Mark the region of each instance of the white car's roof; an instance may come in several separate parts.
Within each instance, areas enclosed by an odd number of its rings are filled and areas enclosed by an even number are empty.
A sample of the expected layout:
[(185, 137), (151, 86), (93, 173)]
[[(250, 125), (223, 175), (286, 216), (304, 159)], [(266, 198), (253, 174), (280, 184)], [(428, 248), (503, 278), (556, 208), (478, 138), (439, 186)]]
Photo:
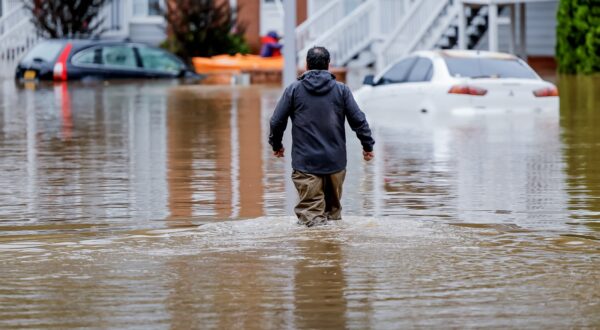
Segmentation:
[(511, 60), (512, 59), (517, 59), (519, 58), (511, 54), (506, 53), (485, 51), (473, 50), (431, 50), (429, 51), (417, 51), (410, 54), (408, 56), (414, 55), (428, 57), (445, 57), (468, 58), (490, 58)]

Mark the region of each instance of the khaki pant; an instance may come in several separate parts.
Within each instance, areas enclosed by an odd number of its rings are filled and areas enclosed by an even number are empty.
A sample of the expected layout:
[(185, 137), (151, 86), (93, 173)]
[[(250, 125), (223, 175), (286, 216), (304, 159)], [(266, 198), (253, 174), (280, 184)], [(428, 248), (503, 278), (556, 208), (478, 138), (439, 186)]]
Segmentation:
[(309, 226), (326, 223), (327, 220), (341, 220), (341, 203), (342, 187), (345, 177), (346, 171), (344, 170), (333, 174), (321, 175), (309, 174), (294, 170), (292, 174), (292, 179), (299, 195), (300, 200), (295, 208), (295, 212), (299, 220), (299, 223)]

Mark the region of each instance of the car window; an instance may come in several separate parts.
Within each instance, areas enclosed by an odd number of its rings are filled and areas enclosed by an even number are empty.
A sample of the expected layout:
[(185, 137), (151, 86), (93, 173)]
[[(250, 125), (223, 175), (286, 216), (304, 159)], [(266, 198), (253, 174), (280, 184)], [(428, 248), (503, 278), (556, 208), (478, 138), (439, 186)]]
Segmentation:
[(481, 58), (471, 58), (449, 57), (444, 58), (450, 74), (455, 77), (486, 78), (486, 77), (499, 78), (520, 78), (535, 79), (537, 78), (534, 72), (528, 67), (516, 59)]
[(136, 59), (135, 54), (133, 48), (126, 46), (105, 46), (102, 50), (102, 61), (104, 65), (116, 67), (120, 67), (126, 69), (131, 69), (138, 68)]
[(166, 52), (158, 49), (147, 47), (138, 47), (139, 55), (140, 55), (143, 67), (146, 69), (172, 73), (178, 73), (182, 68), (182, 64), (172, 56)]
[(400, 83), (405, 82), (410, 69), (412, 68), (412, 66), (416, 59), (415, 57), (411, 57), (401, 61), (392, 66), (389, 70), (385, 72), (377, 84), (389, 84)]
[(34, 47), (31, 51), (30, 50), (24, 58), (23, 61), (29, 62), (35, 60), (33, 59), (38, 59), (42, 60), (46, 62), (53, 62), (58, 56), (60, 52), (64, 46), (64, 43), (60, 42), (42, 42)]
[(419, 82), (428, 81), (431, 79), (432, 71), (432, 63), (430, 59), (420, 57), (416, 62), (413, 67), (407, 79), (408, 82)]
[(102, 48), (89, 48), (77, 53), (73, 56), (72, 63), (76, 65), (98, 65), (102, 64)]

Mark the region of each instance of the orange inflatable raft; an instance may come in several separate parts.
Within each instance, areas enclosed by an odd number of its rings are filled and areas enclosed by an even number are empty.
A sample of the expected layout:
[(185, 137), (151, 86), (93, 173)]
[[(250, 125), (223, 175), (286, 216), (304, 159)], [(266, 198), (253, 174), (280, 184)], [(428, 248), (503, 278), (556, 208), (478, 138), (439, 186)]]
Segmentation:
[(208, 58), (204, 57), (194, 57), (192, 60), (194, 67), (197, 73), (211, 73), (224, 72), (239, 73), (246, 70), (282, 70), (284, 64), (283, 57), (275, 57), (265, 58), (258, 55), (247, 55), (237, 54), (235, 55), (219, 55)]

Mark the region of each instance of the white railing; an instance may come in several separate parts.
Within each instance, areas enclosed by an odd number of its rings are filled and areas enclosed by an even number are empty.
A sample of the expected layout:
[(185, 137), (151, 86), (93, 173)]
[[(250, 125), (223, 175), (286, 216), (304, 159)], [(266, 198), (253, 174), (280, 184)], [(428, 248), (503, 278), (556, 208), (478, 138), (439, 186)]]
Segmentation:
[(343, 0), (333, 0), (326, 5), (296, 28), (296, 39), (297, 49), (303, 49), (309, 45), (326, 31), (330, 29), (344, 17), (344, 8)]
[[(344, 65), (360, 52), (375, 42), (382, 41), (390, 32), (394, 31), (401, 18), (405, 15), (409, 7), (420, 0), (366, 0), (339, 21), (331, 20), (327, 23), (332, 25), (329, 29), (316, 30), (319, 35), (316, 39), (305, 38), (310, 42), (302, 41), (299, 45), (300, 51), (298, 55), (300, 62), (300, 67), (303, 67), (305, 55), (309, 48), (315, 45), (325, 45), (330, 52), (332, 65), (337, 66)], [(328, 9), (334, 10), (337, 1), (329, 3)]]
[(414, 50), (431, 49), (435, 48), (437, 43), (441, 40), (451, 25), (457, 21), (459, 16), (460, 6), (457, 0), (447, 2), (445, 7), (442, 9), (442, 13), (437, 17), (426, 33), (413, 48)]
[(303, 66), (304, 57), (310, 47), (314, 45), (326, 45), (329, 51), (331, 59), (332, 66), (341, 66), (359, 52), (369, 45), (375, 37), (375, 26), (379, 23), (376, 8), (377, 4), (376, 0), (366, 1), (332, 28), (325, 32), (311, 44), (307, 45), (300, 51), (299, 56), (301, 60), (300, 66)]
[(394, 30), (384, 42), (379, 51), (377, 62), (377, 69), (380, 71), (394, 61), (404, 56), (414, 50), (421, 43), (423, 38), (434, 22), (442, 14), (444, 9), (454, 2), (453, 0), (423, 0), (414, 2), (406, 14)]
[(27, 10), (22, 4), (17, 6), (13, 6), (11, 10), (7, 12), (2, 16), (0, 18), (0, 37), (6, 33), (11, 30), (14, 26), (20, 22), (25, 19), (29, 19), (29, 15)]
[(33, 24), (27, 19), (22, 20), (0, 36), (0, 77), (5, 78), (14, 76), (17, 63), (25, 53), (37, 43), (40, 38)]
[(390, 33), (397, 25), (402, 17), (409, 9), (411, 5), (415, 2), (421, 0), (379, 0), (379, 10), (380, 20), (381, 24), (380, 29), (382, 35), (386, 35)]

